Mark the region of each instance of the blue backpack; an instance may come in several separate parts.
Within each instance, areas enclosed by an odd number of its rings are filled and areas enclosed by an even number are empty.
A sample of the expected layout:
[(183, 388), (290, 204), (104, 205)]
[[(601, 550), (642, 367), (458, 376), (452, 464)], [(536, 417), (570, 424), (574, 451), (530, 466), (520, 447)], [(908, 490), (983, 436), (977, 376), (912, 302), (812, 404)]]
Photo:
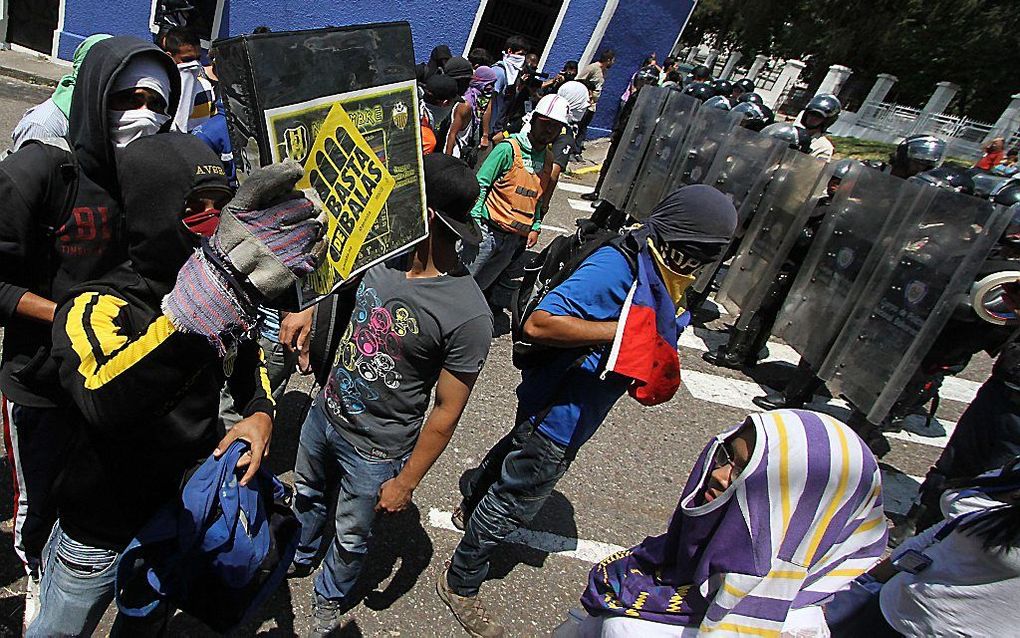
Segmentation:
[(246, 621), (268, 598), (282, 581), (296, 550), (301, 525), (284, 502), (284, 487), (268, 469), (260, 468), (248, 486), (241, 487), (235, 467), (238, 460), (247, 450), (247, 444), (239, 440), (232, 443), (219, 459), (210, 456), (187, 481), (178, 500), (165, 506), (143, 526), (124, 552), (117, 571), (116, 596), (120, 612), (133, 617), (144, 617), (152, 613), (164, 602), (197, 618), (216, 631), (224, 632)]

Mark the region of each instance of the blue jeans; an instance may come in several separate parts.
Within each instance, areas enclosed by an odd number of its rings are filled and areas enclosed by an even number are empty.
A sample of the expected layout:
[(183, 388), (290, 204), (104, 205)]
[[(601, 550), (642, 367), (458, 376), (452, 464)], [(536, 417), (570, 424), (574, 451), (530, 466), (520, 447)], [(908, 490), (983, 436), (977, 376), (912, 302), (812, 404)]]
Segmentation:
[[(121, 554), (111, 550), (92, 547), (72, 539), (63, 532), (58, 521), (54, 526), (43, 553), (43, 570), (40, 588), (40, 613), (26, 631), (25, 637), (92, 636), (106, 609), (114, 599), (116, 574)], [(161, 609), (146, 618), (138, 619), (118, 614), (111, 630), (111, 635), (154, 635), (163, 631), (168, 616), (165, 609)]]
[(342, 600), (350, 593), (361, 571), (375, 516), (375, 509), (381, 484), (399, 474), (407, 458), (384, 460), (373, 459), (361, 453), (337, 432), (317, 402), (310, 410), (301, 430), (295, 469), (295, 493), (293, 509), (302, 526), (300, 540), (294, 563), (301, 565), (310, 565), (321, 548), (328, 511), (328, 493), (337, 480), (339, 492), (335, 516), (335, 534), (315, 583), (315, 592), (328, 600)]
[(515, 259), (525, 251), (526, 238), (522, 236), (497, 229), (484, 220), (477, 220), (481, 230), (482, 240), (478, 247), (464, 246), (461, 252), (462, 260), (480, 288), (484, 292), (491, 288), (501, 277)]
[(450, 588), (460, 596), (475, 596), (488, 572), (490, 558), (494, 550), (518, 527), (528, 524), (534, 518), (570, 465), (577, 449), (562, 446), (538, 431), (531, 421), (518, 415), (518, 424), (490, 450), (465, 486), (462, 505), (466, 519), (465, 534), (455, 550), (447, 577)]

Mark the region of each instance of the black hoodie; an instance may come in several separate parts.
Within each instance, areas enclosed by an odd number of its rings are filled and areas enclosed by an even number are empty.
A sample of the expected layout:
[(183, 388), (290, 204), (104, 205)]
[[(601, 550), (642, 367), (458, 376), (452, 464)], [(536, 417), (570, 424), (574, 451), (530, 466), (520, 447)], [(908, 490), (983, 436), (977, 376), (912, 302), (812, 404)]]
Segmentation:
[[(57, 487), (57, 497), (61, 526), (73, 539), (119, 551), (157, 508), (178, 493), (183, 474), (211, 453), (219, 438), (219, 395), (225, 379), (224, 364), (205, 337), (177, 332), (160, 309), (161, 301), (172, 288), (181, 267), (196, 248), (198, 238), (185, 229), (180, 217), (187, 195), (200, 188), (228, 186), (219, 158), (200, 139), (187, 134), (165, 133), (133, 141), (117, 157), (124, 204), (129, 260), (97, 280), (77, 286), (57, 312), (54, 324), (52, 356), (59, 366), (62, 385), (84, 417), (75, 442), (75, 452)], [(257, 412), (274, 413), (261, 351), (256, 341), (245, 342), (230, 361), (229, 388), (244, 417)]]
[(59, 303), (74, 285), (99, 276), (125, 258), (117, 232), (121, 217), (113, 148), (109, 140), (106, 100), (118, 72), (137, 56), (150, 56), (165, 66), (171, 86), (168, 114), (174, 114), (180, 94), (180, 76), (172, 60), (154, 45), (132, 37), (120, 36), (95, 43), (80, 68), (74, 90), (67, 138), (79, 167), (77, 180), (69, 180), (77, 188), (70, 215), (66, 215), (64, 194), (68, 189), (59, 166), (68, 164), (67, 154), (46, 144), (29, 144), (0, 162), (0, 200), (5, 207), (0, 219), (0, 324), (6, 328), (0, 367), (0, 392), (16, 404), (37, 407), (50, 407), (67, 402), (59, 389), (54, 366), (49, 357), (50, 326), (16, 317), (16, 308), (24, 293), (31, 292)]

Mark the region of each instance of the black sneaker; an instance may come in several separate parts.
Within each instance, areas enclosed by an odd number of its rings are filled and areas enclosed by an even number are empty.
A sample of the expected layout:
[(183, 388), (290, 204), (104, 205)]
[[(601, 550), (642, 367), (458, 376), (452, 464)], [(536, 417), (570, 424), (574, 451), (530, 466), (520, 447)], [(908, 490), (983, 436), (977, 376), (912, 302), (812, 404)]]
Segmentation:
[(310, 636), (315, 637), (323, 637), (331, 635), (339, 626), (342, 620), (343, 616), (341, 612), (341, 601), (329, 600), (324, 598), (316, 593), (313, 606), (312, 625)]
[(579, 198), (586, 201), (590, 201), (592, 202), (597, 201), (601, 198), (598, 193), (593, 191), (593, 192), (581, 194)]

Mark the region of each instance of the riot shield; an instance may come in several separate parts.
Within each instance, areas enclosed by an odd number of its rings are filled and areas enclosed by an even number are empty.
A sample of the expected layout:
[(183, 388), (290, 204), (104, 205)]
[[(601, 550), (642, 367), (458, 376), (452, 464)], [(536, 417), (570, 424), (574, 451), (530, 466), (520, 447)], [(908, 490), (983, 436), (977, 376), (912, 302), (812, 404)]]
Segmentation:
[(625, 212), (633, 218), (639, 220), (644, 220), (666, 194), (665, 189), (669, 177), (680, 155), (678, 152), (681, 148), (689, 126), (694, 115), (701, 103), (695, 98), (677, 91), (670, 91), (652, 134), (651, 140), (635, 179), (634, 186), (625, 204)]
[(855, 163), (842, 180), (830, 204), (775, 324), (775, 333), (794, 349), (813, 370), (818, 370), (874, 268), (876, 261), (907, 215), (924, 187)]
[(737, 324), (739, 330), (747, 327), (807, 223), (809, 217), (819, 203), (823, 192), (819, 185), (827, 174), (827, 164), (823, 161), (792, 149), (787, 149), (766, 188), (757, 210), (752, 213), (751, 223), (716, 297), (716, 301), (732, 312), (740, 314)]
[(874, 423), (880, 423), (887, 415), (964, 295), (970, 288), (986, 256), (1009, 222), (1009, 211), (988, 201), (942, 189), (927, 186), (892, 243), (882, 254), (869, 280), (818, 373), (833, 392), (845, 397)]
[(417, 91), (410, 25), (405, 22), (240, 36), (215, 42), (213, 49), (235, 152), (242, 170), (291, 158), (304, 164), (306, 178), (298, 187), (315, 189), (327, 211), (327, 257), (316, 271), (304, 279), (298, 290), (298, 305), (307, 307), (362, 271), (402, 251), (427, 235)]
[(675, 92), (667, 87), (646, 87), (640, 91), (610, 166), (603, 169), (608, 171), (600, 191), (600, 197), (620, 210), (624, 210), (643, 158), (647, 152), (656, 123), (668, 97)]
[(678, 169), (674, 171), (665, 187), (668, 192), (685, 185), (705, 183), (705, 180), (718, 152), (741, 121), (739, 114), (708, 108), (701, 108), (696, 113), (691, 123), (679, 158)]
[(758, 209), (762, 197), (769, 183), (775, 174), (781, 158), (788, 145), (779, 140), (739, 127), (733, 130), (733, 135), (710, 168), (706, 181), (731, 198), (738, 213), (738, 224), (733, 239), (717, 260), (701, 269), (691, 287), (694, 293), (703, 297), (725, 261), (734, 255), (746, 231), (746, 224), (753, 211)]

